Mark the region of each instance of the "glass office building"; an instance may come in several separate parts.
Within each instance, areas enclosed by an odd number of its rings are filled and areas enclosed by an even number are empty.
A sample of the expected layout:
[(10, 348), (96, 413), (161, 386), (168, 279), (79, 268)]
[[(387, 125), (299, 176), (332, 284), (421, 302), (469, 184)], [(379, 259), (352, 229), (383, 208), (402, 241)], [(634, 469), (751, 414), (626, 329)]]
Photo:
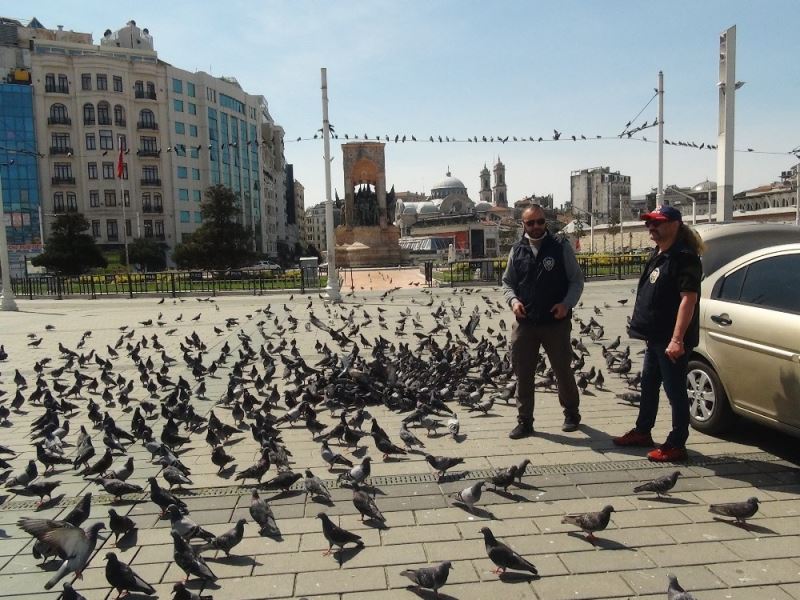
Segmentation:
[(34, 126), (33, 105), (33, 87), (25, 84), (0, 83), (0, 177), (2, 181), (2, 197), (12, 277), (25, 275), (25, 259), (41, 252), (41, 246), (37, 151)]

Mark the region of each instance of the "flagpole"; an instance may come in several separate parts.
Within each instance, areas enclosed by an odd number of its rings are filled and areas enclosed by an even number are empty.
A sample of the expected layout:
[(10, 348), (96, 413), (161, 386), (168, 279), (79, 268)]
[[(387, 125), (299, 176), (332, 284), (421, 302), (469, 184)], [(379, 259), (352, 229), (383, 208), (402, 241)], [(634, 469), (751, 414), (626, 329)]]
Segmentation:
[(120, 183), (120, 192), (122, 207), (122, 214), (123, 218), (122, 223), (126, 270), (130, 272), (127, 231), (127, 225), (125, 201), (123, 185), (123, 176), (124, 172), (122, 140), (121, 136), (118, 136), (119, 155), (117, 168), (117, 172)]

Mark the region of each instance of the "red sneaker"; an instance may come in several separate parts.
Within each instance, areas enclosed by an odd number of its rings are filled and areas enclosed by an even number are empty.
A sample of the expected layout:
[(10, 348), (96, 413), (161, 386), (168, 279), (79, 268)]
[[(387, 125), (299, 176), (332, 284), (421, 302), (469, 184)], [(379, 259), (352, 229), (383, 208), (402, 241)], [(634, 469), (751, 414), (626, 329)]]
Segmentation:
[(688, 455), (686, 449), (682, 448), (662, 446), (651, 451), (647, 455), (649, 460), (655, 462), (682, 462), (688, 460)]
[(649, 433), (642, 433), (633, 428), (632, 430), (621, 436), (613, 438), (613, 443), (618, 446), (629, 447), (651, 447), (655, 445), (654, 441)]

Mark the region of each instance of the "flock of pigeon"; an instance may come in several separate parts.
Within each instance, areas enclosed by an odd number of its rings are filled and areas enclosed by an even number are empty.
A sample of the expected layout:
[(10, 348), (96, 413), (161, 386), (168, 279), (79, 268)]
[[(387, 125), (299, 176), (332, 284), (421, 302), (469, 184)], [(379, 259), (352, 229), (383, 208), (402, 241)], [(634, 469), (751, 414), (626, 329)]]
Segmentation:
[[(49, 499), (60, 484), (52, 475), (72, 470), (104, 490), (113, 505), (127, 497), (159, 506), (161, 518), (169, 519), (174, 561), (187, 576), (172, 589), (177, 600), (204, 598), (184, 585), (191, 577), (210, 583), (217, 579), (203, 555), (215, 551), (230, 556), (244, 537), (245, 518), (221, 535), (214, 535), (193, 520), (179, 490), (192, 485), (191, 472), (179, 457), (187, 445), (204, 439), (217, 472), (230, 471), (251, 493), (249, 513), (260, 534), (281, 541), (280, 529), (264, 492), (298, 489), (323, 507), (334, 503), (326, 483), (309, 469), (295, 471), (295, 459), (281, 436), (287, 427), (305, 427), (319, 447), (320, 456), (337, 475), (340, 486), (352, 488), (352, 502), (364, 522), (379, 528), (387, 521), (376, 502), (376, 489), (370, 480), (372, 460), (420, 453), (440, 479), (464, 461), (461, 457), (426, 453), (423, 435), (463, 436), (457, 412), (492, 413), (496, 402), (513, 403), (515, 384), (507, 346), (506, 306), (476, 290), (461, 289), (446, 297), (423, 290), (410, 299), (419, 309), (404, 308), (391, 323), (387, 308), (368, 306), (354, 298), (335, 306), (309, 299), (303, 323), (286, 304), (277, 309), (270, 304), (245, 316), (255, 333), (247, 334), (239, 318), (230, 317), (205, 340), (194, 331), (178, 341), (179, 356), (169, 356), (164, 339), (176, 336), (183, 314), (168, 323), (163, 314), (120, 329), (116, 344), (93, 348), (91, 331), (86, 331), (72, 347), (58, 343), (59, 356), (38, 358), (26, 374), (15, 368), (10, 389), (0, 387), (0, 422), (11, 422), (26, 411), (31, 412), (30, 438), (37, 454), (23, 465), (0, 458), (0, 482), (16, 493)], [(37, 540), (32, 549), (36, 559), (62, 561), (44, 588), (50, 589), (71, 574), (78, 579), (63, 582), (63, 600), (83, 598), (73, 586), (94, 559), (102, 530), (111, 530), (116, 545), (136, 529), (135, 521), (109, 507), (107, 518), (83, 528), (91, 513), (92, 493), (86, 493), (66, 516), (58, 519), (20, 518), (18, 526)], [(573, 340), (575, 372), (580, 389), (605, 390), (603, 370), (584, 370), (588, 339), (601, 346), (607, 372), (625, 378), (631, 390), (619, 397), (635, 404), (640, 374), (634, 372), (630, 348), (620, 349), (621, 337), (606, 344), (603, 327), (595, 318), (603, 313), (599, 307), (586, 323), (577, 318), (579, 337)], [(454, 503), (473, 513), (486, 485), (502, 491), (522, 480), (530, 461), (526, 460), (453, 494)], [(103, 553), (106, 580), (119, 593), (155, 594), (155, 589), (111, 551)], [(510, 569), (539, 577), (537, 567), (482, 527), (486, 552), (499, 575)], [(339, 526), (322, 509), (318, 514), (323, 535), (340, 562), (346, 545), (365, 546), (360, 535)], [(446, 582), (453, 563), (446, 561), (434, 566), (401, 571), (417, 586), (438, 592)], [(147, 490), (128, 481), (136, 468), (129, 451), (133, 444), (144, 446), (160, 469), (159, 477), (149, 477)], [(590, 542), (608, 526), (613, 506), (595, 512), (565, 515), (563, 521), (585, 531)], [(240, 468), (225, 446), (237, 436), (250, 436), (260, 449), (257, 462)], [(757, 498), (746, 502), (711, 506), (711, 511), (744, 524), (758, 509)], [(668, 494), (681, 474), (677, 471), (637, 487), (634, 491)], [(379, 406), (403, 416), (396, 438), (382, 428), (372, 409)], [(553, 389), (556, 380), (543, 357), (536, 369), (536, 387)], [(315, 336), (317, 357), (313, 362), (298, 349), (298, 336)], [(670, 575), (668, 597), (672, 600), (692, 599)], [(206, 398), (207, 384), (212, 378), (226, 381), (219, 397)], [(480, 294), (482, 310), (465, 311), (464, 295)], [(486, 326), (480, 338), (475, 335), (483, 316), (498, 322), (498, 330)], [(0, 454), (14, 458), (29, 449), (0, 446)], [(30, 346), (35, 349), (54, 328), (48, 325), (45, 335), (31, 334)], [(379, 296), (381, 302), (393, 302), (396, 287)], [(377, 454), (364, 455), (370, 436)], [(435, 322), (432, 328), (424, 324), (420, 311)], [(12, 359), (0, 345), (0, 361)], [(379, 333), (370, 339), (364, 334), (377, 326)], [(401, 341), (390, 342), (382, 331)], [(74, 431), (70, 423), (85, 422)]]

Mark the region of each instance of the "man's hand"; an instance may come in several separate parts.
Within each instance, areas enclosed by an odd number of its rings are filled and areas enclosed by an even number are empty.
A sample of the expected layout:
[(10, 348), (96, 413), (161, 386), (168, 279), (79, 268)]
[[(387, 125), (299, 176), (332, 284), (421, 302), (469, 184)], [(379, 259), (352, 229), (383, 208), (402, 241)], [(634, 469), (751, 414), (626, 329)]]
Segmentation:
[(511, 308), (513, 313), (517, 318), (522, 319), (526, 318), (527, 314), (523, 303), (516, 299), (512, 301)]
[(569, 311), (568, 307), (563, 303), (558, 303), (553, 306), (550, 311), (554, 316), (558, 320), (564, 319), (567, 315)]

